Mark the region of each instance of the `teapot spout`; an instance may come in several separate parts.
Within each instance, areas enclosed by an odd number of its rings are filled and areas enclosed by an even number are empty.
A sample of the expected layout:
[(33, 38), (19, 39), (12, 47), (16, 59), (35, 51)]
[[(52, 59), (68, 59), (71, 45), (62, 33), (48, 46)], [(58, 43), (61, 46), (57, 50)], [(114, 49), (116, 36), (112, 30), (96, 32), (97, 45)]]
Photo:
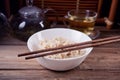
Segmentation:
[(55, 10), (51, 8), (46, 8), (48, 9), (43, 9), (43, 11), (45, 14), (49, 11), (55, 11)]
[[(48, 18), (48, 21), (50, 21), (51, 22), (51, 26), (50, 27), (52, 28), (55, 27), (58, 21), (58, 16), (56, 10), (52, 9), (52, 8), (48, 8), (43, 10), (44, 12), (45, 16), (46, 14), (53, 14), (50, 17), (53, 17), (53, 19)], [(48, 17), (49, 17), (49, 16)]]

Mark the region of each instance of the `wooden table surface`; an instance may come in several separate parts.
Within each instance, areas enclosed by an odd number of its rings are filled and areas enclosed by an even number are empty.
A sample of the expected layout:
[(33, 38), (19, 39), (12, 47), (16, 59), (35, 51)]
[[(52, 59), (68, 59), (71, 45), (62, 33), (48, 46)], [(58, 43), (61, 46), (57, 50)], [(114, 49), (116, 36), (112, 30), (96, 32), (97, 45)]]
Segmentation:
[[(1, 40), (0, 41), (0, 80), (120, 80), (120, 42), (114, 43), (109, 44), (96, 47), (95, 47), (91, 53), (85, 60), (82, 64), (75, 68), (69, 71), (59, 72), (48, 70), (37, 63), (36, 59), (26, 60), (23, 58), (19, 58), (18, 59), (17, 54), (21, 52), (22, 53), (28, 51), (28, 49), (25, 42), (23, 42), (11, 37), (7, 37)], [(101, 33), (99, 37), (100, 38), (107, 37), (111, 36), (120, 35), (120, 30), (107, 30), (101, 27), (102, 28), (97, 28), (99, 29)]]

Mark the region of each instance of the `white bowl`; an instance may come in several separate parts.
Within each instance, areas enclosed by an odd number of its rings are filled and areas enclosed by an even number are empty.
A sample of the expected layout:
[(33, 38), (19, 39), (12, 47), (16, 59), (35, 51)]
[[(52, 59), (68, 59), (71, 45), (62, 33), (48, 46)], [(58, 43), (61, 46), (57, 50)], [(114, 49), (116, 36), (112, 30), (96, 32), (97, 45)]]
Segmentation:
[[(74, 30), (65, 28), (51, 28), (53, 29), (48, 29), (41, 31), (38, 32), (34, 34), (28, 39), (27, 44), (29, 50), (32, 51), (38, 50), (40, 45), (39, 44), (41, 40), (46, 39), (52, 39), (56, 37), (61, 37), (65, 38), (69, 40), (71, 40), (75, 42), (80, 42), (91, 41), (91, 38), (85, 34), (79, 31)], [(58, 71), (63, 71), (72, 69), (80, 65), (80, 63), (82, 63), (88, 55), (91, 52), (93, 48), (92, 47), (84, 49), (86, 50), (84, 54), (81, 56), (71, 58), (61, 59), (54, 59), (42, 57), (36, 58), (38, 62), (39, 63), (44, 67), (46, 67), (48, 69)]]

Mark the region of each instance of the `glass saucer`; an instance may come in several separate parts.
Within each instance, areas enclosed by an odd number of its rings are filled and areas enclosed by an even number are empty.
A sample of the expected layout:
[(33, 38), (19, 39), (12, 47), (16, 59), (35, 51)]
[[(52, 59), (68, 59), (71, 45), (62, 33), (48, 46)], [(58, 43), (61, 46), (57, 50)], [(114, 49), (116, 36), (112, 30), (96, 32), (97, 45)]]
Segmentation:
[(94, 30), (89, 34), (88, 34), (90, 38), (91, 36), (91, 39), (95, 39), (100, 35), (100, 31), (95, 29), (96, 30)]

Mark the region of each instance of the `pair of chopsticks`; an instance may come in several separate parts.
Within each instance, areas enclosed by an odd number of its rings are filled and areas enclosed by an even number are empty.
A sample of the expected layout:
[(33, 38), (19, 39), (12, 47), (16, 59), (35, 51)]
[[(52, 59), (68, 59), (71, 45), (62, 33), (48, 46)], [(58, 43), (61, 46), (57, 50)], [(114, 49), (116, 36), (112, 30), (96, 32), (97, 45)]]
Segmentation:
[(80, 43), (73, 44), (60, 47), (47, 49), (40, 50), (36, 51), (30, 52), (19, 54), (18, 53), (18, 57), (26, 56), (28, 56), (24, 58), (27, 59), (31, 59), (45, 56), (55, 54), (61, 53), (69, 51), (81, 49), (86, 48), (93, 47), (106, 44), (120, 41), (120, 36), (113, 36), (115, 37), (110, 37), (99, 39), (94, 40)]

